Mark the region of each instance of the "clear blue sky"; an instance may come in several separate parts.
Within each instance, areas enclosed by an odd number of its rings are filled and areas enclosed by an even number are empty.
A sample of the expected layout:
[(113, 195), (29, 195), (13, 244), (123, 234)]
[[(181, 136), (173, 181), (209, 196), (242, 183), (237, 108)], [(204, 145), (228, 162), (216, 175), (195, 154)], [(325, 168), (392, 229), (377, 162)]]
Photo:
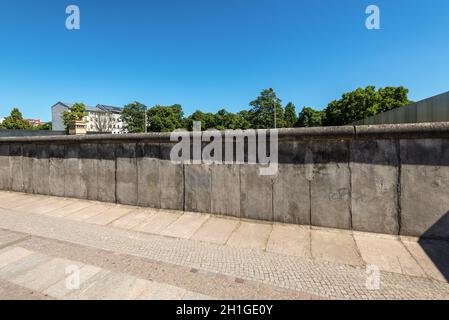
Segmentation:
[[(366, 85), (387, 86), (403, 85), (409, 88), (411, 99), (418, 100), (449, 90), (449, 0), (222, 0), (38, 0), (0, 0), (0, 115), (6, 115), (12, 107), (19, 106), (26, 117), (50, 120), (50, 106), (58, 101), (81, 102), (92, 105), (99, 103), (121, 106), (135, 100), (149, 105), (181, 103), (187, 115), (196, 110), (215, 111), (223, 107), (231, 111), (241, 110), (265, 88), (273, 87), (284, 102), (293, 101), (299, 110), (305, 105), (321, 109), (344, 92)], [(76, 3), (81, 9), (81, 31), (68, 31), (65, 27), (65, 7)], [(365, 8), (371, 3), (381, 8), (381, 31), (370, 31), (365, 28)]]

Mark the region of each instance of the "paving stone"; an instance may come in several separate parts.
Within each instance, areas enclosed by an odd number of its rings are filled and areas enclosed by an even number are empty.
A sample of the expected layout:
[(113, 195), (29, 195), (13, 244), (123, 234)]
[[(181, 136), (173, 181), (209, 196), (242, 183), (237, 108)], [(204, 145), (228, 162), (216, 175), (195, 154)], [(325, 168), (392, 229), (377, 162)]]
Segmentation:
[(17, 248), (8, 249), (1, 251), (0, 252), (0, 269), (8, 265), (9, 264), (13, 263), (34, 253), (30, 251), (19, 247), (15, 247)]
[(21, 207), (24, 207), (32, 203), (36, 203), (42, 200), (41, 196), (33, 196), (27, 195), (29, 196), (23, 196), (21, 195), (16, 198), (10, 199), (9, 200), (9, 201), (2, 202), (0, 206), (5, 209), (19, 209), (19, 211)]
[(29, 208), (29, 212), (39, 214), (43, 214), (56, 210), (63, 208), (73, 203), (74, 202), (68, 199), (57, 199), (53, 198), (52, 200), (46, 201), (40, 205), (36, 205)]
[[(43, 293), (52, 297), (60, 299), (78, 289), (70, 289), (67, 287), (66, 278), (64, 278), (53, 285), (44, 291)], [(93, 266), (87, 265), (83, 265), (79, 263), (80, 267), (79, 280), (80, 287), (87, 281), (100, 272), (103, 269)]]
[(118, 219), (123, 216), (132, 211), (132, 209), (124, 207), (118, 206), (116, 207), (112, 207), (101, 213), (90, 218), (86, 220), (87, 223), (91, 223), (101, 225), (106, 225)]
[(65, 216), (66, 219), (78, 221), (83, 221), (87, 220), (104, 212), (112, 209), (112, 206), (108, 205), (99, 204), (95, 204), (93, 205), (85, 208), (75, 212), (69, 215)]
[(126, 300), (135, 299), (142, 293), (145, 288), (147, 281), (142, 280), (125, 274), (102, 270), (92, 277), (81, 286), (80, 290), (72, 292), (64, 298), (70, 300), (76, 299), (89, 300)]
[(78, 263), (58, 258), (54, 258), (49, 261), (44, 263), (21, 274), (8, 278), (8, 280), (15, 284), (31, 289), (38, 291), (43, 291), (56, 283), (62, 279), (67, 277), (66, 270), (67, 267), (73, 265), (81, 265)]
[(356, 244), (352, 236), (349, 232), (333, 230), (321, 230), (312, 228), (311, 233), (311, 249), (312, 257), (316, 259), (334, 262), (356, 266), (362, 266), (363, 262), (358, 252)]
[(203, 224), (209, 219), (210, 215), (205, 215), (189, 213), (184, 213), (181, 217), (171, 224), (164, 230), (160, 233), (162, 235), (174, 237), (186, 239), (190, 238)]
[(419, 264), (426, 274), (430, 277), (436, 280), (446, 282), (449, 280), (449, 244), (445, 241), (431, 240), (409, 241), (403, 240), (403, 243), (408, 250)]
[(398, 273), (402, 273), (414, 276), (425, 276), (424, 272), (401, 242), (374, 235), (355, 233), (354, 237), (363, 259), (367, 264), (378, 266), (381, 270)]
[(50, 258), (45, 255), (38, 253), (33, 253), (22, 258), (18, 260), (11, 264), (9, 264), (4, 267), (0, 269), (0, 278), (3, 279), (8, 280), (28, 271), (33, 269), (42, 264), (50, 260)]
[[(94, 250), (104, 250), (116, 256), (126, 255), (162, 264), (176, 266), (185, 270), (198, 270), (191, 275), (203, 275), (215, 279), (219, 274), (234, 279), (241, 279), (233, 283), (244, 286), (248, 281), (311, 295), (341, 299), (449, 299), (449, 283), (428, 278), (426, 274), (410, 276), (407, 272), (400, 273), (381, 271), (381, 290), (369, 290), (366, 286), (367, 275), (365, 266), (353, 266), (330, 261), (316, 260), (233, 246), (224, 246), (195, 240), (174, 238), (102, 226), (44, 215), (31, 214), (24, 212), (0, 209), (0, 228), (38, 237), (21, 243), (36, 244), (36, 240), (42, 240), (51, 237), (51, 241), (90, 248)], [(32, 254), (0, 269), (0, 278), (5, 279), (28, 271), (49, 260), (45, 255)], [(371, 236), (371, 246), (383, 241), (399, 242), (398, 238)], [(83, 284), (83, 289), (93, 285), (92, 279), (98, 275)], [(391, 250), (380, 250), (380, 255), (391, 255)], [(123, 288), (140, 288), (137, 284), (131, 284)], [(239, 242), (245, 243), (243, 233), (241, 231)], [(82, 257), (74, 253), (71, 258), (77, 260)], [(131, 272), (134, 267), (128, 264), (125, 269)], [(116, 270), (114, 264), (105, 263), (112, 269)], [(40, 252), (47, 252), (49, 248), (42, 247)], [(255, 232), (255, 237), (259, 237), (262, 232)], [(339, 247), (345, 249), (344, 242)], [(232, 235), (238, 234), (238, 228)], [(331, 230), (335, 233), (345, 232)], [(244, 221), (240, 224), (252, 223)], [(269, 239), (269, 231), (265, 240)], [(171, 281), (171, 285), (179, 283)], [(164, 274), (165, 269), (159, 271)], [(185, 279), (185, 274), (180, 274)]]
[(311, 258), (311, 241), (310, 228), (306, 227), (297, 226), (291, 225), (287, 225), (275, 224), (271, 233), (266, 249), (268, 252), (272, 252), (280, 254), (295, 256), (307, 258)]
[(265, 250), (268, 239), (272, 230), (272, 226), (268, 224), (255, 223), (245, 222), (241, 222), (239, 226), (231, 235), (227, 243), (228, 247), (229, 246), (244, 248), (248, 248), (261, 250)]
[(138, 296), (137, 300), (180, 300), (185, 295), (187, 291), (181, 288), (169, 285), (155, 282), (150, 282), (148, 281), (145, 288), (142, 293)]
[(141, 225), (145, 224), (148, 220), (154, 213), (148, 209), (135, 209), (130, 212), (124, 216), (113, 222), (112, 222), (111, 226), (114, 227), (129, 230)]
[(225, 244), (234, 230), (238, 227), (239, 221), (232, 219), (227, 219), (212, 217), (202, 225), (190, 239), (220, 244)]
[(6, 300), (11, 301), (26, 301), (30, 300), (34, 301), (39, 300), (52, 300), (52, 298), (36, 292), (32, 290), (24, 288), (4, 280), (0, 280), (0, 301)]
[(161, 232), (168, 226), (181, 217), (182, 213), (164, 212), (159, 211), (154, 213), (148, 220), (147, 222), (134, 228), (133, 230), (149, 233), (157, 234)]
[(0, 229), (0, 249), (9, 245), (26, 237), (26, 235), (20, 233), (12, 232)]
[(79, 200), (74, 200), (74, 202), (65, 207), (53, 210), (45, 213), (45, 215), (51, 216), (54, 217), (64, 217), (69, 215), (73, 213), (84, 209), (88, 207), (93, 206), (93, 203), (91, 202)]
[(41, 196), (37, 196), (34, 201), (30, 200), (22, 202), (20, 203), (19, 201), (18, 205), (13, 208), (15, 210), (32, 213), (37, 213), (37, 209), (41, 207), (43, 207), (47, 205), (51, 205), (56, 199), (52, 197)]
[(201, 294), (189, 291), (187, 291), (183, 297), (182, 300), (191, 300), (189, 301), (198, 300), (216, 300), (216, 298), (213, 298), (213, 297)]

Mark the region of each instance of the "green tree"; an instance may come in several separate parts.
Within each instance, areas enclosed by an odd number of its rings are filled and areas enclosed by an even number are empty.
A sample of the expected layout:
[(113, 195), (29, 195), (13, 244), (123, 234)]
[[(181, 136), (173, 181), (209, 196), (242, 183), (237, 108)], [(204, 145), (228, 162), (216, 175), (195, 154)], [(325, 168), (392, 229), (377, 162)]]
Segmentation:
[(225, 130), (246, 129), (250, 129), (251, 125), (247, 119), (246, 115), (247, 111), (242, 111), (236, 114), (229, 112), (224, 109), (220, 109), (215, 115), (215, 128), (218, 130)]
[(300, 113), (297, 121), (295, 125), (295, 127), (315, 127), (322, 126), (323, 111), (317, 111), (309, 107), (304, 107)]
[(33, 129), (38, 130), (48, 131), (52, 130), (52, 122), (48, 122), (46, 123), (42, 123)]
[(145, 131), (145, 118), (146, 106), (138, 102), (134, 102), (124, 106), (121, 117), (124, 123), (125, 129), (130, 133), (139, 133)]
[(296, 109), (295, 105), (291, 102), (290, 102), (286, 105), (284, 115), (284, 120), (285, 126), (286, 128), (290, 128), (294, 127), (298, 120), (298, 117), (296, 113)]
[(2, 124), (2, 127), (6, 129), (13, 129), (20, 130), (31, 129), (31, 125), (28, 121), (24, 120), (22, 114), (17, 107), (11, 110), (10, 116), (6, 117)]
[(67, 131), (68, 130), (68, 126), (71, 121), (82, 121), (83, 119), (87, 114), (86, 110), (86, 106), (82, 103), (74, 103), (69, 109), (69, 110), (62, 113), (62, 118)]
[[(275, 91), (271, 88), (262, 91), (259, 96), (253, 101), (250, 104), (252, 107), (249, 112), (250, 114), (252, 127), (256, 129), (269, 129), (275, 127), (275, 121), (277, 128), (282, 128), (284, 125), (284, 114), (280, 99), (276, 95)], [(274, 112), (276, 109), (276, 113)]]
[(193, 124), (196, 120), (201, 122), (201, 130), (206, 130), (216, 128), (216, 116), (212, 113), (208, 113), (200, 111), (195, 111), (193, 114), (186, 119), (186, 125), (188, 130), (193, 130)]
[(376, 90), (375, 86), (369, 86), (364, 89), (360, 88), (350, 92), (343, 94), (341, 99), (339, 100), (332, 101), (325, 110), (325, 116), (322, 123), (327, 126), (332, 126), (347, 125), (365, 118), (403, 106), (407, 105), (411, 102), (408, 99), (408, 89), (401, 87), (387, 87)]
[(177, 104), (170, 106), (163, 106), (157, 105), (152, 108), (148, 110), (148, 114), (149, 130), (153, 132), (171, 132), (177, 129), (185, 128), (185, 123), (183, 111), (181, 105)]

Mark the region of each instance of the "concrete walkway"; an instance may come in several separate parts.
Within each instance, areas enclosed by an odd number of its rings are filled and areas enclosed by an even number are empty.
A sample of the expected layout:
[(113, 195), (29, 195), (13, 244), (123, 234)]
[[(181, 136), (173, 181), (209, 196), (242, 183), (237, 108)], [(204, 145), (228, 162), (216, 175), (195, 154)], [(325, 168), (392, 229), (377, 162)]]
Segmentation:
[[(61, 298), (179, 298), (275, 298), (308, 299), (320, 297), (344, 299), (449, 299), (449, 285), (446, 280), (449, 260), (449, 243), (442, 241), (419, 242), (415, 239), (296, 226), (292, 225), (268, 224), (199, 214), (141, 208), (87, 201), (8, 192), (0, 192), (0, 258), (0, 278), (7, 283), (46, 297)], [(104, 252), (125, 255), (131, 260), (142, 259), (147, 263), (161, 263), (172, 271), (174, 276), (187, 268), (194, 284), (170, 278), (146, 280), (140, 273), (130, 275), (128, 268), (111, 273), (110, 264), (99, 268), (97, 260), (85, 261), (87, 247)], [(86, 283), (75, 293), (62, 290), (65, 274), (60, 272), (67, 264), (81, 263), (81, 270), (87, 270)], [(40, 285), (34, 285), (33, 276), (48, 270), (60, 270)], [(367, 287), (373, 270), (380, 270), (380, 288)], [(217, 280), (213, 290), (205, 283)], [(45, 250), (35, 244), (46, 241)], [(65, 250), (55, 250), (59, 246), (66, 246)], [(57, 285), (59, 294), (51, 290)], [(206, 274), (209, 281), (200, 281)], [(110, 282), (112, 287), (104, 287)]]

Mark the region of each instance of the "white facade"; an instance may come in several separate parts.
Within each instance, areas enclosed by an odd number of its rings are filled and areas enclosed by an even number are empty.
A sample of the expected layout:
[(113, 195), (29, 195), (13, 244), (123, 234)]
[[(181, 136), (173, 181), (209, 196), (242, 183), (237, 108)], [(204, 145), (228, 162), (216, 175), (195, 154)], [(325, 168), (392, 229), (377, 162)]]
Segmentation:
[(100, 111), (87, 111), (88, 115), (84, 119), (85, 123), (86, 121), (86, 126), (87, 132), (110, 132), (113, 134), (121, 134), (126, 133), (120, 113), (116, 113)]
[(2, 124), (5, 119), (6, 118), (0, 117), (0, 124)]
[[(86, 107), (87, 116), (83, 119), (86, 123), (86, 129), (88, 133), (105, 133), (120, 134), (127, 133), (121, 115), (122, 108), (120, 108), (102, 105), (98, 105), (95, 107)], [(59, 102), (52, 106), (52, 131), (64, 131), (65, 127), (62, 118), (63, 112), (68, 111), (72, 105)]]

